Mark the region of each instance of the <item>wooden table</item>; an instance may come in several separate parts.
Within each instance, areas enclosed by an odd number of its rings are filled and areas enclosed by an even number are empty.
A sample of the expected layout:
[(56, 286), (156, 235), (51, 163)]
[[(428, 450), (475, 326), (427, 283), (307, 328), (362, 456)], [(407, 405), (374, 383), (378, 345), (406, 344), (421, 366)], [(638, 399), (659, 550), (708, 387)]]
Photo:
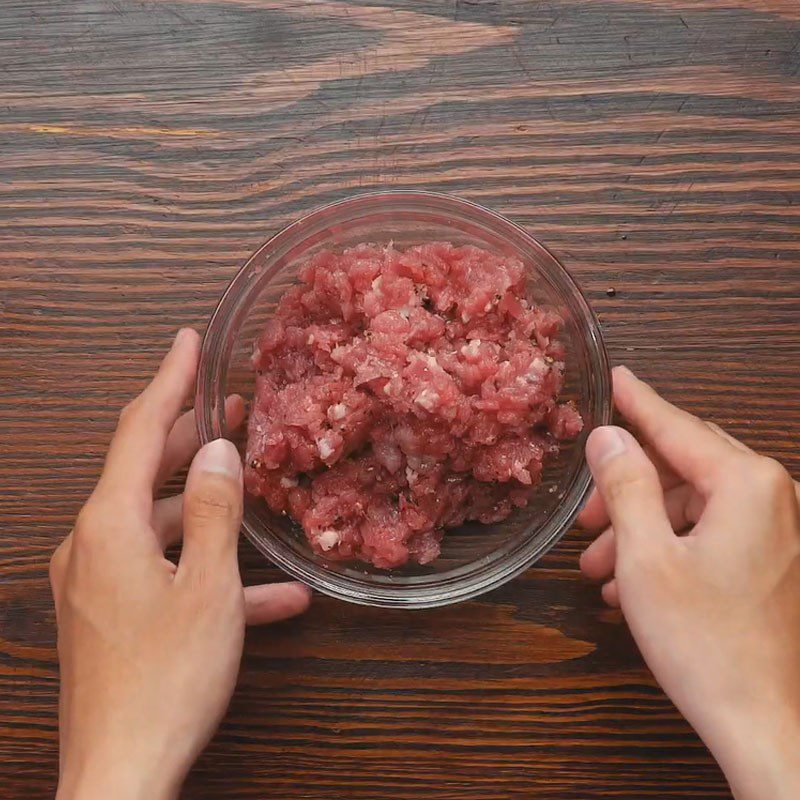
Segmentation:
[[(375, 187), (425, 188), (455, 193), (491, 206), (523, 224), (553, 248), (579, 279), (601, 318), (613, 360), (629, 364), (672, 398), (799, 471), (800, 419), (800, 5), (794, 0), (557, 0), (517, 2), (407, 0), (275, 1), (3, 0), (0, 20), (0, 798), (52, 798), (57, 765), (55, 631), (47, 578), (47, 561), (94, 482), (119, 409), (144, 384), (179, 324), (201, 327), (237, 266), (269, 235), (316, 205)], [(587, 537), (574, 532), (526, 576), (476, 602), (431, 612), (401, 613), (364, 609), (319, 598), (303, 621), (249, 632), (238, 691), (224, 725), (188, 781), (186, 798), (444, 799), (727, 797), (726, 785), (707, 752), (649, 677), (618, 614), (607, 611), (575, 566)], [(243, 575), (252, 582), (273, 574), (248, 544), (242, 543)]]

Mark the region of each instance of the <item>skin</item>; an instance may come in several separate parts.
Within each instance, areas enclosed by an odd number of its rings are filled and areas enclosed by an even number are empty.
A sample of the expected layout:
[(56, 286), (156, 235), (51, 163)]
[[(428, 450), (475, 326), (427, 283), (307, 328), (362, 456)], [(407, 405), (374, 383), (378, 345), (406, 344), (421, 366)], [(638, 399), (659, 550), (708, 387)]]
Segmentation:
[[(175, 798), (188, 769), (213, 734), (230, 700), (240, 663), (245, 625), (288, 618), (308, 608), (309, 590), (296, 583), (242, 588), (236, 555), (243, 495), (241, 461), (232, 444), (219, 439), (198, 451), (191, 415), (178, 415), (194, 381), (200, 341), (193, 331), (181, 331), (151, 385), (124, 410), (99, 482), (71, 532), (52, 557), (51, 576), (59, 630), (61, 758), (58, 800)], [(670, 405), (623, 367), (614, 372), (615, 403), (643, 444), (622, 428), (599, 428), (588, 437), (586, 455), (598, 487), (581, 515), (581, 524), (599, 534), (580, 559), (582, 572), (603, 584), (603, 598), (621, 609), (655, 678), (702, 737), (723, 768), (737, 800), (783, 800), (800, 796), (800, 489), (778, 463), (758, 455), (718, 429)], [(154, 502), (157, 487), (194, 456), (183, 495)], [(241, 397), (227, 400), (226, 418), (237, 426), (245, 416)], [(183, 537), (183, 550), (177, 565), (164, 557), (165, 548)]]
[(617, 409), (636, 430), (645, 448), (626, 430), (611, 427), (594, 430), (588, 439), (586, 454), (598, 487), (580, 517), (584, 526), (601, 533), (580, 558), (586, 576), (603, 582), (602, 595), (610, 605), (619, 605), (643, 655), (658, 682), (709, 747), (725, 773), (737, 800), (780, 800), (800, 797), (800, 488), (778, 462), (756, 454), (720, 430), (667, 403), (624, 367), (614, 370), (614, 395)]
[[(154, 503), (153, 496), (161, 483), (192, 458), (198, 447), (192, 415), (178, 415), (193, 385), (200, 342), (195, 331), (181, 331), (153, 381), (122, 413), (101, 478), (70, 533), (51, 559), (51, 579), (58, 623), (58, 648), (61, 671), (59, 800), (99, 798), (174, 798), (189, 768), (213, 734), (229, 702), (237, 678), (246, 623), (266, 623), (294, 616), (307, 608), (311, 595), (305, 586), (289, 583), (242, 588), (237, 559), (237, 543), (242, 511), (242, 465), (236, 448), (224, 439), (207, 444), (193, 459), (183, 495)], [(228, 399), (228, 418), (238, 425), (245, 415), (242, 399)], [(164, 549), (183, 536), (183, 549), (177, 565), (164, 557)]]

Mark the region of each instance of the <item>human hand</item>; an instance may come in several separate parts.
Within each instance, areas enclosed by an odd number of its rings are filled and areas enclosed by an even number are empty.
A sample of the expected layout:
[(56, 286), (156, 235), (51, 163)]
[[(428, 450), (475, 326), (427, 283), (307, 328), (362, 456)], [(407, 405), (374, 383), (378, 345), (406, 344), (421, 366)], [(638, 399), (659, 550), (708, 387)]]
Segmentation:
[(666, 402), (624, 368), (614, 370), (615, 406), (637, 431), (645, 446), (644, 450), (629, 432), (609, 426), (591, 432), (585, 454), (598, 486), (579, 519), (584, 528), (602, 532), (581, 557), (581, 568), (588, 577), (604, 582), (603, 596), (610, 605), (620, 605), (636, 642), (658, 682), (709, 747), (725, 773), (737, 800), (779, 800), (800, 797), (800, 489), (779, 463), (756, 454), (730, 436)]
[[(311, 594), (297, 582), (242, 588), (237, 561), (237, 542), (242, 510), (242, 466), (235, 446), (222, 439), (203, 446), (191, 464), (183, 495), (154, 502), (153, 493), (196, 453), (198, 447), (192, 411), (179, 417), (180, 407), (193, 387), (200, 342), (194, 330), (181, 330), (151, 384), (123, 411), (100, 480), (69, 535), (53, 555), (50, 571), (57, 616), (61, 686), (59, 716), (61, 758), (58, 800), (98, 798), (174, 798), (186, 773), (217, 727), (234, 689), (242, 651), (245, 623), (266, 623), (290, 617), (307, 609)], [(245, 416), (242, 399), (232, 396), (226, 406), (228, 419), (235, 428)], [(185, 543), (177, 566), (164, 556), (164, 549), (182, 536)]]

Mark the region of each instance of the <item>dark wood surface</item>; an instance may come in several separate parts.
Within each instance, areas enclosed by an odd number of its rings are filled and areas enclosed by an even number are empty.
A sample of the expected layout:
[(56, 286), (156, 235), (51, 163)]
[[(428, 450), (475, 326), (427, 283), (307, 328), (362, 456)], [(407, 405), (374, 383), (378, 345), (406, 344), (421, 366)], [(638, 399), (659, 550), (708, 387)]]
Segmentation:
[[(800, 471), (800, 6), (796, 0), (471, 0), (267, 1), (2, 0), (0, 21), (0, 798), (52, 797), (57, 765), (57, 668), (46, 562), (93, 484), (120, 406), (143, 385), (179, 324), (202, 328), (223, 288), (247, 255), (270, 234), (315, 205), (373, 187), (425, 188), (453, 192), (489, 205), (525, 225), (555, 250), (575, 273), (602, 319), (613, 361), (628, 363), (667, 395)], [(303, 621), (249, 633), (238, 691), (223, 727), (189, 779), (185, 795), (192, 798), (426, 798), (720, 798), (728, 795), (718, 768), (645, 671), (624, 625), (577, 573), (577, 557), (587, 539), (575, 532), (523, 578), (473, 603), (431, 612), (397, 613), (357, 608), (320, 598)], [(247, 544), (242, 545), (243, 570), (250, 582), (273, 574)]]

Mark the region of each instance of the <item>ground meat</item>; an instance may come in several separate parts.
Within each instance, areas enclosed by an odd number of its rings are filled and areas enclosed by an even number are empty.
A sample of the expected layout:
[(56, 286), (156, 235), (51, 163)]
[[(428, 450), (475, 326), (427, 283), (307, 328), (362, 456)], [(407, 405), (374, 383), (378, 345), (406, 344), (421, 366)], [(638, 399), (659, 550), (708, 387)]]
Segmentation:
[(285, 293), (254, 347), (255, 395), (249, 423), (245, 478), (248, 492), (263, 497), (273, 511), (288, 514), (300, 523), (314, 552), (331, 560), (360, 560), (388, 570), (411, 561), (424, 564), (437, 558), (444, 529), (472, 520), (495, 524), (527, 504), (547, 458), (557, 453), (559, 440), (573, 438), (584, 425), (575, 407), (557, 401), (563, 384), (564, 349), (557, 337), (562, 319), (553, 311), (525, 300), (523, 264), (474, 247), (433, 242), (402, 250), (363, 244), (338, 253), (327, 251), (315, 255), (300, 271), (300, 283)]

